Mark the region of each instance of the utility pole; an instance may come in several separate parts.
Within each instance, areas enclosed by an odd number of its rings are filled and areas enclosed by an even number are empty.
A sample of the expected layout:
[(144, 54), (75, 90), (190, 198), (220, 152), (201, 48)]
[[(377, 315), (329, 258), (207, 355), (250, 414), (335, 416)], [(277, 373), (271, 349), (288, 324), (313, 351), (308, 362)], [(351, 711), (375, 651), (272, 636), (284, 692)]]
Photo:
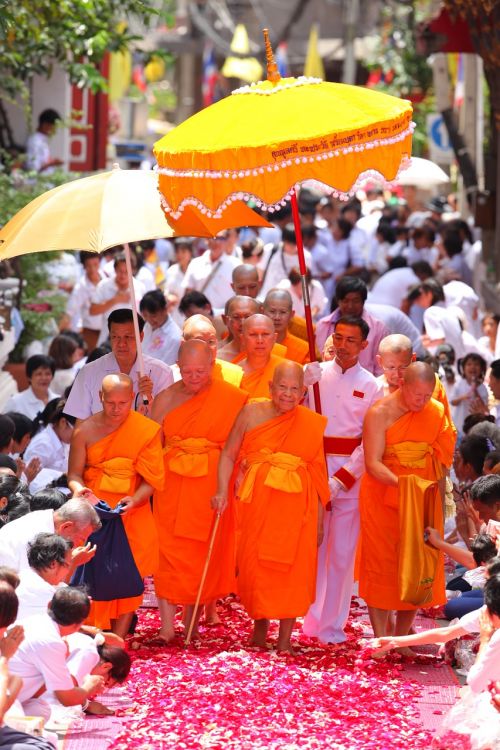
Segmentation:
[(354, 85), (356, 81), (356, 68), (355, 41), (357, 34), (357, 26), (359, 22), (359, 0), (346, 0), (344, 4), (344, 24), (345, 28), (344, 35), (344, 46), (345, 52), (342, 81), (344, 83)]

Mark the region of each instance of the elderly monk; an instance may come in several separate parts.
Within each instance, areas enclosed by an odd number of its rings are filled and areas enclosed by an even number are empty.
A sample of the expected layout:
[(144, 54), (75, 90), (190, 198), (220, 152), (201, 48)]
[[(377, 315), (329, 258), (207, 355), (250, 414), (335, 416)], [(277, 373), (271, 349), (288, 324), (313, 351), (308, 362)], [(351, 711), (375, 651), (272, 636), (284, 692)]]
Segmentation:
[(360, 593), (367, 603), (375, 637), (386, 636), (389, 613), (396, 610), (395, 635), (407, 635), (412, 625), (416, 611), (420, 605), (432, 606), (446, 603), (443, 558), (436, 552), (431, 566), (426, 568), (430, 548), (424, 544), (424, 529), (434, 520), (441, 534), (443, 530), (443, 500), (444, 478), (452, 462), (455, 439), (455, 433), (442, 404), (432, 398), (435, 386), (435, 373), (429, 365), (417, 361), (406, 368), (402, 385), (388, 396), (375, 403), (367, 412), (363, 433), (366, 472), (362, 479), (360, 497), (361, 530)]
[(256, 314), (244, 320), (242, 339), (244, 352), (239, 363), (244, 372), (241, 388), (248, 392), (251, 398), (267, 397), (269, 393), (269, 383), (272, 379), (275, 367), (286, 359), (274, 353), (274, 348), (276, 337), (272, 320), (264, 314)]
[[(398, 389), (403, 382), (405, 371), (416, 358), (411, 340), (407, 336), (400, 334), (392, 334), (381, 340), (376, 360), (384, 372), (377, 379), (384, 389), (384, 395), (388, 395)], [(435, 373), (435, 386), (432, 397), (443, 404), (448, 421), (452, 422), (450, 408), (445, 389), (439, 377)]]
[(322, 541), (323, 507), (329, 500), (329, 490), (322, 444), (327, 419), (299, 405), (305, 393), (302, 368), (296, 363), (285, 361), (276, 366), (270, 386), (271, 400), (263, 399), (245, 406), (238, 417), (222, 453), (219, 467), (217, 493), (213, 501), (214, 507), (222, 513), (228, 501), (230, 481), (237, 458), (242, 479), (237, 491), (238, 501), (238, 592), (245, 607), (255, 623), (252, 643), (264, 648), (270, 619), (279, 619), (280, 624), (277, 648), (281, 651), (292, 651), (290, 640), (295, 618), (304, 615), (315, 598), (317, 547)]
[(235, 295), (241, 296), (245, 296), (256, 299), (260, 288), (260, 283), (259, 274), (256, 266), (246, 263), (234, 267), (232, 274), (232, 283), (231, 285)]
[[(132, 379), (123, 373), (109, 374), (103, 379), (100, 394), (102, 410), (85, 420), (75, 428), (70, 449), (68, 483), (74, 494), (83, 494), (87, 488), (114, 509), (119, 503), (123, 509), (121, 516), (132, 554), (141, 578), (153, 573), (158, 563), (158, 538), (149, 500), (154, 490), (163, 487), (164, 479), (160, 430), (154, 421), (132, 410), (134, 394)], [(91, 623), (100, 628), (111, 629), (123, 638), (128, 632), (133, 614), (141, 604), (142, 596), (106, 601), (92, 601)]]
[[(217, 379), (221, 379), (234, 385), (239, 387), (243, 376), (243, 371), (240, 366), (218, 358), (217, 339), (216, 330), (210, 319), (205, 316), (200, 314), (196, 314), (187, 319), (184, 324), (182, 331), (182, 340), (187, 341), (195, 339), (203, 341), (208, 345), (212, 354), (213, 367), (212, 376)], [(180, 380), (180, 374), (177, 364), (172, 367), (174, 375), (174, 380)]]
[[(238, 388), (212, 376), (212, 352), (207, 344), (196, 339), (181, 343), (178, 363), (182, 379), (158, 395), (152, 406), (152, 418), (162, 425), (164, 440), (165, 490), (154, 492), (154, 513), (160, 536), (160, 565), (154, 579), (162, 623), (159, 638), (168, 643), (174, 638), (174, 619), (177, 603), (189, 607), (187, 621), (190, 622), (206, 558), (214, 517), (210, 502), (216, 487), (216, 476), (220, 453), (238, 413), (246, 401), (247, 395)], [(234, 511), (230, 507), (221, 519), (205, 583), (201, 595), (201, 603), (208, 603), (235, 590), (234, 548), (235, 542)]]
[(300, 364), (305, 364), (310, 362), (309, 349), (308, 343), (302, 339), (295, 336), (289, 332), (289, 326), (295, 314), (293, 308), (292, 298), (289, 292), (283, 289), (273, 289), (268, 292), (263, 304), (263, 312), (273, 321), (278, 343), (286, 347), (286, 352), (283, 356)]
[(227, 301), (223, 318), (224, 323), (228, 329), (229, 335), (224, 344), (217, 352), (218, 359), (230, 362), (235, 362), (241, 357), (242, 351), (242, 334), (244, 321), (252, 315), (260, 312), (261, 306), (258, 301), (248, 296), (237, 295), (231, 298)]

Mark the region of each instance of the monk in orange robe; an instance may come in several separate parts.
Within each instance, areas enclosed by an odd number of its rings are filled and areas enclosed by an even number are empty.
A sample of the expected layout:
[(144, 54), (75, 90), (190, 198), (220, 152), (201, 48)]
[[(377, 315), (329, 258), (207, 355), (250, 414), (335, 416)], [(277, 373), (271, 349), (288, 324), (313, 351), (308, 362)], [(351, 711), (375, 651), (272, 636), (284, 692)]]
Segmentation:
[[(400, 334), (391, 334), (380, 341), (378, 353), (376, 357), (378, 363), (384, 371), (378, 378), (384, 389), (384, 395), (388, 395), (398, 389), (403, 381), (405, 369), (416, 359), (411, 340), (407, 336)], [(435, 387), (431, 397), (443, 404), (447, 418), (452, 423), (451, 412), (445, 389), (439, 377), (435, 373)]]
[[(120, 503), (124, 510), (121, 516), (132, 554), (139, 573), (142, 578), (153, 573), (158, 565), (158, 537), (149, 501), (154, 489), (162, 488), (164, 479), (160, 430), (157, 424), (131, 409), (134, 397), (132, 380), (126, 375), (119, 373), (107, 375), (103, 380), (100, 395), (103, 409), (82, 422), (75, 428), (71, 443), (68, 476), (69, 486), (73, 493), (85, 496), (91, 493), (108, 504), (113, 509)], [(106, 630), (111, 629), (123, 638), (128, 633), (133, 614), (142, 602), (142, 595), (108, 601), (92, 601), (89, 623)]]
[[(185, 341), (196, 339), (203, 341), (208, 345), (212, 354), (213, 366), (212, 373), (212, 377), (216, 379), (221, 379), (235, 386), (240, 387), (243, 376), (243, 371), (240, 366), (231, 362), (218, 358), (218, 348), (216, 330), (210, 319), (203, 315), (198, 314), (189, 317), (184, 324), (182, 331), (182, 340)], [(177, 365), (172, 367), (174, 374), (174, 380), (180, 380), (180, 375)]]
[(260, 314), (255, 314), (244, 321), (242, 338), (244, 350), (244, 357), (239, 361), (244, 373), (241, 386), (252, 398), (269, 397), (269, 386), (276, 366), (286, 360), (272, 352), (276, 337), (273, 323), (267, 316)]
[(237, 295), (230, 298), (226, 303), (224, 315), (222, 316), (229, 333), (228, 338), (224, 341), (224, 345), (219, 348), (217, 355), (218, 359), (223, 360), (237, 364), (238, 360), (242, 358), (242, 341), (243, 323), (249, 317), (261, 311), (261, 305), (259, 301), (248, 296), (241, 295)]
[[(216, 475), (220, 453), (237, 415), (247, 399), (247, 394), (226, 382), (212, 377), (212, 354), (208, 345), (198, 339), (180, 343), (178, 363), (182, 379), (158, 394), (153, 403), (151, 417), (161, 424), (164, 440), (165, 489), (154, 493), (154, 516), (159, 530), (160, 544), (160, 565), (154, 578), (162, 622), (159, 638), (168, 643), (174, 638), (174, 620), (177, 603), (188, 607), (186, 625), (190, 623), (207, 555), (214, 519), (211, 502), (216, 486)], [(209, 603), (235, 590), (235, 523), (233, 510), (231, 506), (220, 521), (207, 575), (201, 595), (201, 604)]]
[(277, 335), (277, 343), (286, 347), (286, 353), (281, 356), (291, 360), (303, 364), (310, 362), (309, 349), (308, 343), (289, 332), (289, 326), (295, 314), (293, 308), (293, 303), (291, 295), (287, 290), (281, 289), (272, 289), (267, 294), (263, 304), (263, 312), (270, 317), (274, 324), (275, 331)]
[[(431, 398), (435, 385), (435, 373), (429, 365), (417, 361), (406, 368), (402, 385), (388, 396), (378, 401), (369, 409), (365, 418), (363, 436), (366, 470), (361, 482), (360, 501), (361, 532), (360, 573), (360, 594), (367, 603), (375, 637), (386, 636), (389, 613), (396, 610), (395, 636), (406, 635), (410, 630), (418, 607), (424, 603), (428, 607), (446, 602), (443, 559), (436, 554), (433, 573), (423, 578), (415, 555), (430, 555), (424, 540), (424, 529), (429, 523), (424, 516), (424, 512), (438, 524), (438, 530), (443, 533), (444, 478), (452, 462), (456, 434), (444, 411), (443, 405)], [(403, 595), (412, 583), (412, 577), (420, 585), (419, 598)], [(414, 511), (423, 517), (412, 524), (410, 514)], [(414, 569), (410, 576), (405, 574), (412, 565)], [(413, 560), (408, 558), (408, 551), (415, 556)]]
[[(280, 625), (277, 647), (280, 651), (292, 651), (290, 640), (295, 618), (304, 615), (315, 599), (316, 583), (317, 546), (321, 543), (323, 530), (323, 509), (330, 496), (322, 442), (327, 419), (299, 405), (304, 395), (303, 372), (299, 364), (286, 361), (276, 365), (270, 389), (271, 399), (260, 399), (250, 403), (242, 409), (224, 448), (219, 465), (217, 494), (214, 498), (214, 507), (224, 514), (230, 492), (231, 475), (243, 476), (237, 490), (238, 541), (237, 558), (239, 595), (250, 616), (255, 620), (253, 644), (264, 648), (270, 619), (279, 619)], [(237, 460), (239, 469), (232, 473)]]

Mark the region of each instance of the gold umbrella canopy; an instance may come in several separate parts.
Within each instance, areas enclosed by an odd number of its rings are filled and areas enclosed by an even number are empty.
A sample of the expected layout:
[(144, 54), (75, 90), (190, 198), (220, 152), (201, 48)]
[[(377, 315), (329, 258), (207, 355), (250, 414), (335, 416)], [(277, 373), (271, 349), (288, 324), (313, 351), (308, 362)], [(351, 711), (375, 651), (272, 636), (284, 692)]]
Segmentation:
[(196, 114), (171, 131), (155, 144), (154, 151), (159, 167), (159, 187), (165, 199), (162, 203), (168, 217), (178, 219), (187, 207), (203, 215), (221, 217), (233, 201), (253, 198), (259, 207), (273, 211), (291, 198), (297, 184), (305, 180), (313, 179), (329, 187), (335, 196), (345, 200), (353, 194), (359, 181), (370, 176), (393, 180), (411, 154), (412, 129), (412, 107), (409, 102), (363, 87), (325, 82), (320, 79), (307, 77), (281, 79), (268, 46), (268, 80), (240, 88), (227, 97)]
[(182, 234), (204, 237), (213, 236), (223, 229), (240, 225), (240, 218), (244, 218), (243, 225), (266, 225), (268, 223), (245, 205), (240, 206), (236, 217), (228, 216), (222, 221), (214, 217), (187, 215), (179, 222), (167, 222), (160, 203), (161, 197), (158, 191), (158, 177), (153, 171), (123, 170), (116, 168), (110, 171), (75, 180), (50, 190), (35, 199), (17, 213), (0, 231), (0, 260), (29, 253), (56, 250), (76, 249), (100, 252), (117, 245), (148, 239), (167, 238)]

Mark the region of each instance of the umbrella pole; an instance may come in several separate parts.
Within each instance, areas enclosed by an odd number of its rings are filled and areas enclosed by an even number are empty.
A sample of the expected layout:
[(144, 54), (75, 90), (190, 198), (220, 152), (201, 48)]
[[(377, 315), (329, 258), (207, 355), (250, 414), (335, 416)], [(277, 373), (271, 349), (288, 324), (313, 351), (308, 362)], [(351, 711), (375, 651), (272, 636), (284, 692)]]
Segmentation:
[[(296, 239), (299, 263), (299, 267), (301, 278), (306, 325), (309, 348), (310, 361), (313, 362), (317, 359), (316, 355), (315, 340), (310, 302), (309, 288), (307, 282), (307, 274), (300, 220), (296, 189), (294, 188), (291, 197), (291, 203)], [(314, 383), (313, 389), (315, 408), (316, 412), (320, 414), (322, 413), (319, 387), (318, 383)]]
[[(145, 374), (144, 365), (141, 342), (141, 336), (139, 328), (136, 297), (133, 282), (133, 277), (131, 261), (131, 256), (129, 244), (125, 242), (124, 246), (126, 265), (129, 283), (130, 299), (131, 297), (134, 330), (136, 342), (138, 366), (139, 374), (141, 377)], [(146, 396), (143, 396), (144, 404), (148, 405), (148, 400)]]

